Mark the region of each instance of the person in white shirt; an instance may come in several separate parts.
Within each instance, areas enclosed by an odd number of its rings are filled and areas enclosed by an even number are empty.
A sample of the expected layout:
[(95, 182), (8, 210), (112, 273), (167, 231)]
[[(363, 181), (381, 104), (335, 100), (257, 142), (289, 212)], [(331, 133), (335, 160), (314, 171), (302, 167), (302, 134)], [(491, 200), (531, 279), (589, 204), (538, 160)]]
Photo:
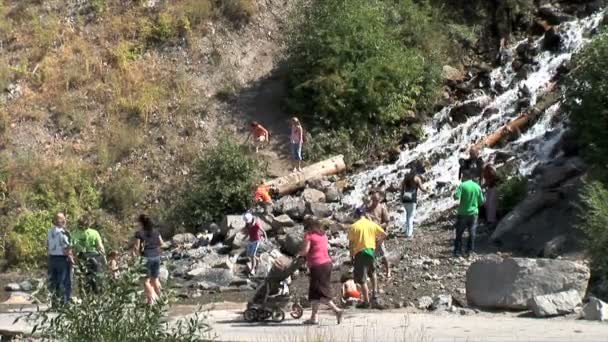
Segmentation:
[(61, 298), (62, 303), (68, 303), (71, 297), (71, 269), (72, 265), (71, 254), (71, 247), (68, 233), (65, 229), (66, 223), (66, 216), (62, 213), (57, 213), (53, 221), (54, 226), (48, 231), (48, 237), (47, 241), (48, 247), (48, 268), (49, 286), (50, 290), (57, 298)]

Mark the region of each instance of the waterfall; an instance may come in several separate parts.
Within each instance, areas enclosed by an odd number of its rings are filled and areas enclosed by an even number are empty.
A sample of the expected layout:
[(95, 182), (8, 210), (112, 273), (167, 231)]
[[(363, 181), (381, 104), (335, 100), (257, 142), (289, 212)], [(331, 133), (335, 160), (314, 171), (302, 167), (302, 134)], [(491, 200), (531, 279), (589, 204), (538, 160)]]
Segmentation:
[[(518, 115), (519, 90), (526, 87), (530, 92), (531, 106), (535, 105), (538, 97), (547, 91), (551, 79), (557, 74), (559, 66), (568, 61), (589, 40), (585, 37), (598, 26), (604, 15), (603, 11), (589, 17), (561, 24), (559, 28), (562, 39), (560, 52), (556, 53), (545, 51), (539, 53), (535, 58), (537, 68), (520, 81), (514, 81), (516, 73), (510, 63), (492, 70), (490, 76), (494, 95), (479, 93), (471, 96), (465, 102), (484, 103), (485, 109), (492, 108), (492, 116), (480, 115), (468, 118), (465, 122), (452, 126), (446, 123), (450, 110), (456, 105), (448, 106), (435, 115), (433, 121), (425, 125), (424, 130), (426, 139), (414, 148), (401, 152), (397, 163), (384, 165), (350, 176), (350, 183), (355, 187), (343, 200), (344, 205), (361, 206), (363, 197), (370, 187), (382, 182), (387, 185), (398, 186), (407, 167), (412, 162), (423, 159), (431, 162), (424, 175), (425, 183), (430, 195), (425, 194), (421, 195), (416, 219), (418, 223), (425, 221), (434, 213), (440, 213), (454, 206), (455, 202), (451, 196), (458, 183), (459, 158), (467, 157), (467, 147), (478, 142), (486, 136), (498, 129)], [(559, 110), (559, 104), (555, 104), (542, 113), (536, 123), (516, 140), (508, 144), (505, 149), (516, 152), (521, 174), (529, 174), (538, 163), (548, 159), (553, 148), (560, 138), (564, 129), (564, 122), (559, 122), (554, 125), (552, 118)], [(482, 152), (482, 156), (486, 161), (496, 150), (486, 147)], [(511, 46), (511, 53), (515, 54), (516, 47), (524, 41)], [(387, 200), (397, 200), (394, 196), (387, 196)], [(539, 38), (534, 44), (540, 44), (543, 38)], [(403, 216), (396, 219), (403, 221)]]

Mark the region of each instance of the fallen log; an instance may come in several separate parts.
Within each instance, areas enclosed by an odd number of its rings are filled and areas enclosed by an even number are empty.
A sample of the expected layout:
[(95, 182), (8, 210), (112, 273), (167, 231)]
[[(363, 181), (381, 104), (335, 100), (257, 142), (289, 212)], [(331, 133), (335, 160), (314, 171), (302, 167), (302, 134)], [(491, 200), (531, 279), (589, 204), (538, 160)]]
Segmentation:
[(307, 181), (324, 176), (333, 175), (342, 172), (347, 168), (342, 155), (338, 155), (329, 159), (307, 166), (300, 172), (295, 172), (290, 174), (267, 182), (266, 185), (275, 190), (280, 195), (289, 194), (305, 187)]

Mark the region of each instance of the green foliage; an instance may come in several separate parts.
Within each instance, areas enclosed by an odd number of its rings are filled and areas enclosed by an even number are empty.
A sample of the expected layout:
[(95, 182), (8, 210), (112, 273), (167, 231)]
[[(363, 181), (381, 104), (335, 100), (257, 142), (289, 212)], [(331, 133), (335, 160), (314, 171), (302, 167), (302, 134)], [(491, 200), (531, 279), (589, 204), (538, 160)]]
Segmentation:
[(592, 261), (594, 268), (599, 271), (599, 275), (604, 279), (608, 278), (608, 188), (597, 180), (586, 185), (583, 191), (582, 202), (584, 206), (581, 211), (580, 220), (580, 227), (586, 236), (586, 243), (587, 249)]
[(565, 111), (569, 114), (574, 131), (581, 145), (586, 147), (582, 150), (589, 161), (603, 169), (608, 163), (608, 136), (606, 132), (606, 122), (608, 122), (608, 83), (608, 39), (608, 33), (604, 32), (597, 37), (577, 55), (574, 62), (576, 67), (568, 77), (564, 107)]
[(136, 205), (142, 201), (145, 195), (145, 188), (141, 178), (129, 173), (127, 170), (120, 173), (107, 184), (103, 192), (103, 206), (107, 209), (123, 218), (128, 216), (134, 210)]
[(154, 342), (158, 341), (179, 342), (209, 341), (215, 338), (211, 328), (198, 313), (188, 318), (181, 319), (176, 322), (169, 322), (165, 319), (167, 315), (168, 303), (166, 296), (154, 305), (148, 305), (143, 302), (139, 291), (141, 287), (140, 274), (134, 269), (129, 269), (117, 279), (104, 279), (104, 291), (100, 294), (90, 294), (81, 291), (81, 302), (58, 307), (56, 315), (52, 316), (45, 312), (32, 313), (21, 318), (35, 323), (35, 330), (52, 340), (68, 342), (96, 341), (101, 342), (123, 341), (128, 342)]
[(311, 6), (303, 8), (292, 28), (290, 35), (290, 55), (289, 104), (292, 110), (303, 115), (312, 124), (327, 127), (343, 127), (356, 128), (363, 124), (379, 125), (383, 127), (396, 124), (402, 119), (406, 111), (424, 108), (434, 97), (439, 85), (440, 67), (429, 54), (441, 49), (431, 47), (428, 33), (439, 32), (433, 17), (426, 7), (408, 0), (397, 3), (383, 0), (339, 0), (335, 1), (317, 1)]
[(514, 176), (500, 183), (498, 187), (499, 201), (499, 208), (502, 215), (506, 215), (509, 212), (526, 197), (528, 190), (528, 179), (523, 176)]
[(189, 21), (188, 17), (180, 15), (177, 16), (169, 12), (161, 12), (155, 20), (144, 28), (144, 35), (149, 43), (155, 45), (161, 45), (173, 43), (179, 38), (186, 37), (191, 31), (190, 21)]
[(227, 137), (225, 133), (219, 144), (206, 152), (202, 157), (195, 162), (192, 182), (188, 184), (182, 196), (181, 204), (175, 209), (175, 220), (189, 229), (195, 229), (206, 223), (217, 222), (227, 213), (244, 211), (252, 205), (252, 192), (263, 174), (264, 169), (260, 162), (235, 142), (234, 138)]
[(52, 222), (53, 214), (47, 211), (36, 211), (34, 212), (24, 212), (17, 218), (17, 222), (8, 236), (7, 245), (5, 251), (5, 256), (9, 264), (35, 264), (44, 260), (47, 250), (47, 246), (46, 242), (48, 229), (52, 226)]

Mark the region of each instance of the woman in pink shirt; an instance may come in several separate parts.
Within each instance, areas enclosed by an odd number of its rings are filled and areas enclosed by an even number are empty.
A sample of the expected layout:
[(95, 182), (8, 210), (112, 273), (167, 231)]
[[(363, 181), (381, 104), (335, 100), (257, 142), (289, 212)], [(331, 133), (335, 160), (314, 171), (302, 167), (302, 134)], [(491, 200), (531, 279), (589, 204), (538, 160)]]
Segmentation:
[(302, 171), (301, 167), (302, 155), (302, 147), (304, 139), (303, 129), (299, 120), (296, 116), (291, 119), (291, 128), (290, 141), (291, 151), (292, 157), (297, 167), (294, 167), (293, 172)]
[(327, 237), (318, 220), (312, 219), (306, 223), (303, 247), (298, 256), (306, 257), (308, 266), (310, 271), (309, 296), (309, 300), (312, 305), (312, 311), (310, 319), (304, 322), (306, 324), (318, 324), (318, 311), (321, 303), (327, 305), (336, 313), (337, 323), (340, 324), (343, 316), (343, 311), (336, 306), (331, 299), (332, 295), (331, 282), (332, 262), (328, 252), (329, 243)]

